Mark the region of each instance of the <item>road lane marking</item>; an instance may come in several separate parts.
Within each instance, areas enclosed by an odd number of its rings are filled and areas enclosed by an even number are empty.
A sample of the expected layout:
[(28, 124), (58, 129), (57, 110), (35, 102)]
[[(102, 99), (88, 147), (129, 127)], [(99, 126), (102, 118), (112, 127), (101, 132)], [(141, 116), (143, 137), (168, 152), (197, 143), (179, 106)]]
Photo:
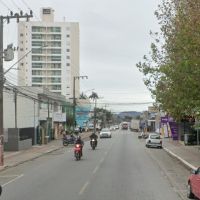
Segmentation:
[(18, 179), (22, 178), (24, 175), (25, 174), (20, 174), (22, 175), (19, 175), (13, 179), (2, 185), (2, 187), (4, 187), (9, 184), (17, 180)]
[(100, 166), (96, 166), (94, 170), (93, 169), (93, 174), (94, 174), (98, 171), (99, 167)]
[(86, 189), (89, 184), (88, 180), (83, 186), (80, 191), (79, 194), (80, 195), (82, 195)]

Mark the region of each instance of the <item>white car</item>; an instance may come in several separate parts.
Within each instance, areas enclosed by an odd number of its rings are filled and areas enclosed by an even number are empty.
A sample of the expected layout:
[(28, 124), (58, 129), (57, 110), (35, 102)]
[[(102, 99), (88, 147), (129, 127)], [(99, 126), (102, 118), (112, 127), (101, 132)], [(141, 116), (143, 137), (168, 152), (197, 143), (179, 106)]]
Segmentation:
[(146, 145), (147, 149), (149, 147), (155, 147), (162, 148), (162, 139), (159, 134), (154, 133), (150, 133), (148, 136), (148, 138), (146, 140)]
[(109, 128), (103, 128), (100, 133), (99, 137), (102, 138), (111, 138), (112, 136), (111, 132)]

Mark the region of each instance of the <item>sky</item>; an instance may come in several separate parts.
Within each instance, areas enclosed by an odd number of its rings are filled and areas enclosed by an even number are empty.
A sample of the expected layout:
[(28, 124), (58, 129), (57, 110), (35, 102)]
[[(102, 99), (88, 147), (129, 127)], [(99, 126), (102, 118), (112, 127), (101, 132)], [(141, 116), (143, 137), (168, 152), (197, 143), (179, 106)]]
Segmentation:
[[(6, 15), (11, 10), (18, 13), (20, 8), (25, 12), (29, 12), (29, 8), (33, 10), (34, 16), (33, 20), (39, 21), (40, 17), (40, 7), (52, 7), (55, 11), (55, 21), (60, 21), (79, 22), (80, 34), (80, 75), (87, 75), (88, 79), (80, 80), (81, 91), (86, 93), (86, 95), (90, 95), (92, 91), (96, 92), (100, 98), (98, 101), (98, 107), (103, 107), (114, 112), (127, 111), (143, 111), (148, 109), (151, 104), (142, 104), (146, 102), (153, 102), (150, 93), (143, 82), (143, 74), (136, 68), (136, 63), (142, 61), (142, 57), (150, 51), (150, 46), (152, 39), (149, 34), (150, 30), (155, 31), (159, 31), (159, 27), (154, 12), (161, 0), (73, 0), (0, 0), (0, 7), (1, 15)], [(12, 33), (17, 32), (17, 26), (15, 21), (4, 27), (4, 46), (16, 40), (15, 46), (17, 46), (17, 35)]]

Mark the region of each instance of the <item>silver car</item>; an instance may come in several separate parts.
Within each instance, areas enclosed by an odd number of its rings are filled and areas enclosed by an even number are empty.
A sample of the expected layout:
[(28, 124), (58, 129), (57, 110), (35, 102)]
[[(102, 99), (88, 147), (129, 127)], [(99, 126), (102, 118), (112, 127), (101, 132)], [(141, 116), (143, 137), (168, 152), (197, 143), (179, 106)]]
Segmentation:
[(103, 128), (100, 133), (100, 138), (111, 138), (112, 136), (111, 132), (109, 128)]
[(162, 148), (162, 139), (159, 134), (154, 133), (150, 133), (147, 139), (146, 140), (146, 145), (147, 149), (149, 147), (155, 147)]

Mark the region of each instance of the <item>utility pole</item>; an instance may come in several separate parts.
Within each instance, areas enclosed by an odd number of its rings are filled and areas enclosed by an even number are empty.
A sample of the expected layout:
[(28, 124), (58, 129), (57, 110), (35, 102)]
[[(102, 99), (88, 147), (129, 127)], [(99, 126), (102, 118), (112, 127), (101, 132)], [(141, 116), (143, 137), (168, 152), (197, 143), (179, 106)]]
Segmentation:
[(17, 128), (17, 91), (18, 90), (14, 89), (14, 97), (15, 111), (15, 128)]
[(94, 111), (94, 133), (96, 133), (96, 120), (97, 122), (96, 117), (96, 110), (97, 98), (95, 98), (95, 102)]
[[(28, 22), (29, 18), (33, 17), (33, 14), (31, 10), (30, 13), (30, 14), (25, 13), (24, 15), (22, 10), (20, 13), (15, 13), (14, 15), (12, 11), (11, 10), (10, 15), (4, 16), (0, 16), (0, 166), (3, 166), (4, 164), (4, 149), (3, 144), (4, 146), (4, 139), (3, 141), (4, 135), (3, 118), (3, 96), (4, 78), (3, 62), (5, 51), (4, 53), (3, 44), (3, 25), (4, 21), (10, 22), (10, 19), (17, 19), (17, 24), (19, 21), (19, 19), (24, 18), (25, 18)], [(10, 61), (9, 59), (5, 59), (6, 61)]]
[(76, 79), (80, 80), (78, 79), (84, 79), (84, 78), (88, 79), (88, 76), (74, 76), (73, 79), (73, 132), (74, 132), (76, 124), (76, 99), (75, 92), (76, 86), (75, 88)]

